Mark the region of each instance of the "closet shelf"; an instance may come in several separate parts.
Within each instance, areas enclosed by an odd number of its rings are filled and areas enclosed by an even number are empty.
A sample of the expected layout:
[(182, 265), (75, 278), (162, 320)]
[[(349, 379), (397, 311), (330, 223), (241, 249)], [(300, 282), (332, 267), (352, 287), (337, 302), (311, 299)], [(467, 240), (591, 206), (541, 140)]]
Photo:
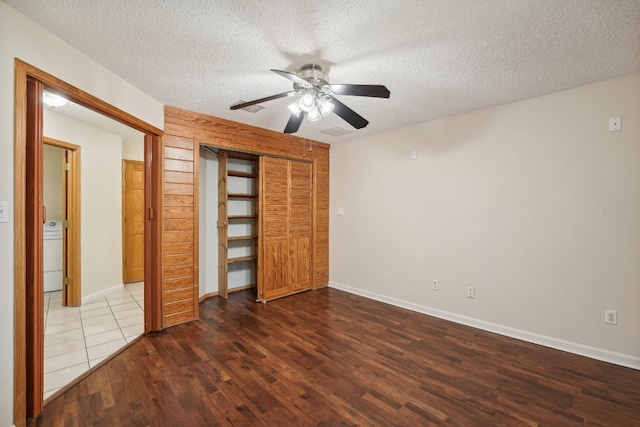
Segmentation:
[(259, 236), (255, 235), (248, 235), (246, 236), (232, 236), (228, 237), (227, 241), (233, 241), (250, 240), (255, 239)]
[(250, 172), (246, 172), (234, 170), (228, 170), (227, 173), (228, 176), (241, 177), (251, 178), (255, 178), (258, 176), (254, 173)]
[(240, 262), (249, 261), (257, 259), (257, 256), (253, 255), (249, 255), (251, 256), (236, 257), (234, 258), (228, 258), (228, 263), (231, 264)]
[(250, 219), (257, 218), (257, 215), (253, 214), (255, 215), (230, 215), (226, 218), (228, 218), (228, 220), (241, 219)]
[(255, 194), (237, 193), (228, 193), (228, 198), (255, 198), (258, 196)]

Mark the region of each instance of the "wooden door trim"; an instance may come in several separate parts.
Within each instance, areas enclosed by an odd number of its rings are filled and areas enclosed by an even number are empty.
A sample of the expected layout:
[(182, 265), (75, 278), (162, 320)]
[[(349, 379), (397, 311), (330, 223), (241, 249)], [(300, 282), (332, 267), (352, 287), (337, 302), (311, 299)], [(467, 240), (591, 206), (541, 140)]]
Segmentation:
[(81, 193), (80, 189), (81, 163), (81, 147), (67, 142), (47, 137), (43, 137), (43, 142), (49, 145), (58, 147), (67, 150), (71, 153), (71, 167), (66, 178), (69, 193), (71, 194), (71, 200), (66, 200), (65, 210), (68, 212), (64, 219), (69, 220), (68, 234), (66, 240), (67, 259), (66, 260), (66, 276), (71, 278), (66, 295), (66, 305), (73, 306), (81, 306), (81, 232), (80, 199)]
[(29, 77), (26, 82), (26, 112), (25, 141), (35, 141), (34, 144), (25, 145), (26, 149), (24, 155), (25, 165), (24, 172), (29, 179), (25, 179), (25, 211), (13, 213), (23, 218), (25, 229), (25, 256), (24, 260), (25, 282), (30, 284), (23, 291), (27, 305), (25, 320), (25, 342), (30, 343), (32, 351), (25, 351), (25, 363), (32, 368), (25, 371), (26, 399), (26, 415), (41, 413), (43, 403), (44, 347), (44, 299), (43, 245), (42, 240), (44, 216), (43, 207), (42, 174), (43, 146), (42, 142), (43, 124), (42, 98), (43, 83)]
[[(28, 366), (28, 357), (43, 358), (42, 350), (43, 340), (42, 335), (33, 342), (27, 342), (27, 312), (34, 307), (27, 294), (27, 221), (24, 214), (29, 206), (27, 195), (27, 167), (26, 163), (27, 137), (27, 125), (32, 118), (28, 118), (27, 80), (39, 81), (44, 88), (52, 89), (81, 105), (145, 133), (145, 185), (145, 204), (149, 214), (145, 229), (146, 235), (145, 274), (150, 279), (145, 281), (145, 332), (162, 329), (161, 285), (162, 273), (161, 247), (162, 241), (162, 139), (163, 131), (23, 61), (16, 58), (14, 72), (14, 260), (14, 395), (13, 415), (14, 423), (17, 427), (25, 426), (28, 413), (28, 408), (39, 401), (42, 405), (42, 396), (27, 396), (27, 374), (33, 370), (33, 366)], [(42, 383), (42, 375), (38, 380)]]
[(218, 218), (217, 222), (218, 238), (218, 295), (228, 300), (228, 205), (228, 162), (229, 156), (226, 151), (220, 151), (218, 159)]
[(27, 80), (25, 71), (17, 64), (15, 68), (14, 131), (14, 166), (20, 169), (14, 171), (14, 236), (14, 331), (14, 424), (18, 427), (23, 426), (27, 411), (26, 406), (26, 296), (25, 292), (26, 282), (26, 267), (25, 263), (26, 255), (26, 222), (21, 213), (26, 211), (26, 161), (25, 156), (26, 150)]
[(144, 305), (145, 333), (161, 330), (163, 326), (163, 315), (162, 286), (163, 282), (162, 263), (163, 237), (162, 231), (163, 223), (163, 208), (164, 204), (163, 187), (164, 156), (162, 132), (158, 133), (147, 131), (144, 140), (145, 186), (145, 207), (147, 218), (145, 225), (144, 294)]

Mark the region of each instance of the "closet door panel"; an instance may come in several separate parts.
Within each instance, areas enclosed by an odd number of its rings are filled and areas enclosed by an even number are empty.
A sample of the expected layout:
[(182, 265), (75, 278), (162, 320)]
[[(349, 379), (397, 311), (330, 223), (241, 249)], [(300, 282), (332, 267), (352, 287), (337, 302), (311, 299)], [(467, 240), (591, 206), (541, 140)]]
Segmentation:
[(261, 207), (263, 224), (262, 231), (264, 240), (273, 239), (286, 239), (288, 235), (288, 161), (283, 159), (279, 159), (264, 157), (261, 168), (263, 189), (261, 193), (263, 202)]
[(259, 261), (261, 272), (258, 287), (258, 298), (264, 300), (276, 298), (289, 293), (288, 260), (288, 160), (266, 157), (262, 157), (260, 166), (261, 182), (261, 237), (262, 257)]
[(290, 161), (290, 187), (289, 200), (290, 208), (289, 231), (291, 235), (299, 235), (310, 236), (312, 231), (312, 165), (309, 163)]
[(307, 236), (300, 236), (298, 237), (291, 237), (289, 244), (289, 266), (291, 289), (294, 292), (311, 289), (312, 267), (311, 262), (311, 239)]
[(279, 297), (290, 293), (288, 268), (288, 243), (286, 239), (274, 239), (264, 243), (264, 252), (263, 263), (264, 269), (262, 293), (262, 299), (267, 300)]
[(258, 287), (258, 298), (264, 300), (276, 298), (312, 288), (312, 264), (313, 204), (312, 163), (282, 159), (262, 157), (260, 170), (261, 178), (261, 258), (259, 262), (261, 272)]
[(289, 224), (289, 265), (291, 289), (294, 292), (311, 289), (312, 285), (311, 271), (312, 267), (312, 185), (312, 164), (305, 162), (290, 161), (289, 196), (289, 207), (290, 211)]

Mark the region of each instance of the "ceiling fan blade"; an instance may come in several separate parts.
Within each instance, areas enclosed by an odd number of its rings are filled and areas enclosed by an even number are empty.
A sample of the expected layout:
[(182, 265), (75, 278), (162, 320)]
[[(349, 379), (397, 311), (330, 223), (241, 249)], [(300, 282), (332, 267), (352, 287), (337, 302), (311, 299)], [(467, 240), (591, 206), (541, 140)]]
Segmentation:
[(361, 96), (385, 98), (390, 98), (390, 92), (385, 86), (381, 85), (366, 85), (344, 84), (331, 84), (330, 86), (333, 92), (337, 95), (346, 95)]
[(241, 109), (249, 106), (273, 100), (290, 96), (297, 94), (294, 90), (289, 92), (282, 93), (274, 95), (267, 97), (258, 99), (251, 101), (245, 102), (231, 106), (230, 109), (233, 110)]
[(334, 105), (333, 113), (336, 114), (355, 128), (359, 129), (363, 128), (367, 126), (369, 122), (357, 113), (347, 106), (339, 101), (334, 97), (330, 97), (331, 101)]
[(286, 71), (271, 69), (271, 71), (296, 83), (300, 85), (307, 86), (309, 86), (309, 83), (305, 80), (296, 75), (295, 73)]
[(284, 133), (289, 134), (294, 133), (298, 131), (301, 124), (304, 119), (306, 114), (304, 111), (300, 111), (300, 112), (297, 116), (294, 112), (290, 117), (285, 128)]

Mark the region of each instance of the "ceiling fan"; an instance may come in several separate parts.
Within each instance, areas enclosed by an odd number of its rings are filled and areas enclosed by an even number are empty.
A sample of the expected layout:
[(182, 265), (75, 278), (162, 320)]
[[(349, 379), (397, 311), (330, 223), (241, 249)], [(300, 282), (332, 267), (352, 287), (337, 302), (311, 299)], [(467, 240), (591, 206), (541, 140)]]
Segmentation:
[(294, 90), (262, 98), (237, 104), (230, 107), (231, 110), (243, 109), (249, 106), (281, 98), (297, 95), (301, 95), (296, 101), (288, 106), (292, 113), (283, 132), (289, 134), (297, 132), (305, 117), (311, 121), (315, 121), (333, 112), (357, 129), (364, 128), (369, 122), (357, 113), (334, 97), (337, 95), (345, 95), (390, 98), (390, 92), (384, 85), (329, 84), (329, 75), (324, 72), (318, 64), (308, 64), (301, 67), (297, 73), (272, 69), (275, 73), (292, 81)]

